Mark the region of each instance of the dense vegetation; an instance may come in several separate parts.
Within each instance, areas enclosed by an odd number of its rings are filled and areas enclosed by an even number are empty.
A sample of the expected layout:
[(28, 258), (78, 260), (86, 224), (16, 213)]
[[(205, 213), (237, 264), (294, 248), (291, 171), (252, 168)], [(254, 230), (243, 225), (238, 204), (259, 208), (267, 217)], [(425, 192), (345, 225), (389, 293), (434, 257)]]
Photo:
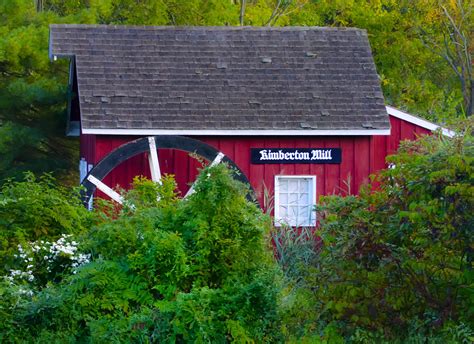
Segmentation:
[(137, 179), (133, 190), (127, 194), (125, 204), (120, 210), (106, 202), (92, 212), (85, 211), (76, 192), (55, 185), (49, 177), (5, 184), (0, 194), (0, 252), (2, 259), (0, 289), (0, 342), (156, 342), (234, 342), (383, 343), (471, 343), (474, 339), (474, 212), (474, 148), (470, 125), (466, 133), (453, 139), (431, 136), (414, 143), (406, 141), (398, 155), (391, 157), (394, 167), (381, 173), (372, 189), (368, 188), (358, 196), (333, 196), (325, 198), (318, 209), (321, 224), (319, 229), (271, 229), (271, 220), (246, 198), (247, 188), (230, 177), (232, 172), (223, 165), (204, 168), (199, 175), (194, 194), (185, 201), (176, 196), (173, 177), (165, 177), (161, 186), (145, 179)]
[[(36, 198), (34, 193), (18, 197), (18, 191), (33, 182), (7, 184), (0, 198), (1, 209), (6, 212), (15, 211), (1, 227), (1, 232), (10, 237), (9, 245), (2, 245), (2, 255), (11, 259), (1, 268), (5, 277), (1, 282), (2, 305), (0, 305), (2, 342), (33, 341), (80, 342), (204, 342), (249, 341), (268, 342), (280, 338), (278, 313), (279, 275), (267, 236), (269, 223), (256, 205), (247, 201), (245, 186), (234, 181), (224, 165), (202, 171), (197, 183), (196, 192), (184, 202), (176, 196), (174, 180), (166, 177), (161, 186), (147, 180), (137, 180), (135, 189), (127, 196), (127, 206), (118, 212), (106, 207), (92, 215), (77, 205), (74, 221), (77, 226), (72, 236), (58, 233), (57, 229), (70, 234), (70, 223), (53, 225), (50, 231), (45, 227), (42, 236), (25, 238), (24, 231), (31, 232), (40, 227), (36, 218), (24, 219), (17, 212), (26, 210), (20, 199), (32, 201)], [(44, 198), (55, 201), (59, 190), (52, 188), (45, 192)], [(33, 210), (40, 208), (46, 213), (50, 211), (50, 203), (30, 204)], [(92, 226), (85, 232), (80, 226), (87, 222)], [(45, 218), (57, 218), (54, 214)], [(39, 188), (45, 186), (39, 181)], [(16, 250), (10, 249), (14, 243)]]
[(362, 342), (469, 343), (474, 339), (474, 211), (474, 143), (470, 134), (472, 126), (467, 125), (466, 136), (453, 139), (431, 136), (415, 142), (405, 142), (397, 155), (389, 159), (393, 165), (378, 176), (371, 187), (367, 187), (359, 196), (326, 196), (319, 208), (321, 226), (317, 233), (320, 239), (319, 248), (307, 247), (292, 254), (293, 260), (312, 263), (301, 265), (295, 274), (301, 278), (294, 297), (303, 297), (298, 310), (299, 319), (293, 325), (295, 330), (311, 333), (316, 322), (324, 324), (340, 337)]
[(0, 184), (8, 177), (19, 176), (25, 171), (44, 172), (54, 171), (63, 182), (74, 183), (77, 141), (64, 138), (67, 91), (67, 61), (58, 61), (51, 64), (48, 60), (48, 24), (57, 23), (143, 24), (148, 25), (245, 25), (353, 26), (367, 29), (387, 103), (403, 108), (428, 118), (444, 122), (472, 112), (472, 61), (472, 34), (474, 20), (471, 1), (459, 0), (421, 0), (417, 1), (373, 0), (185, 0), (35, 0), (0, 0), (0, 156)]

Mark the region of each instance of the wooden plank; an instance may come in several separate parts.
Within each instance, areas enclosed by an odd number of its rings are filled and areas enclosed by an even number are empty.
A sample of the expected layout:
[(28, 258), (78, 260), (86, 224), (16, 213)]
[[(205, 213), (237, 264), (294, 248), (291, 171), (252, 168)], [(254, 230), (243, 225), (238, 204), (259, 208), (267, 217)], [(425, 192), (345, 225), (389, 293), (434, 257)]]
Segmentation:
[[(340, 184), (340, 164), (325, 164), (325, 177), (326, 175), (325, 181), (326, 187), (325, 185), (326, 194), (339, 194), (341, 190), (339, 186)], [(340, 139), (336, 137), (331, 137), (325, 140), (325, 148), (340, 148)]]
[(402, 140), (414, 140), (415, 138), (415, 128), (416, 126), (414, 124), (401, 120), (401, 124), (400, 130), (401, 128), (401, 135), (400, 133), (401, 139)]
[[(316, 176), (316, 196), (318, 200), (323, 195), (325, 195), (325, 185), (326, 187), (325, 178), (325, 172), (324, 165), (320, 164), (310, 164), (310, 174)], [(319, 137), (313, 137), (309, 139), (310, 148), (320, 148), (324, 147), (324, 140)]]
[(234, 149), (236, 153), (233, 160), (236, 164), (242, 171), (247, 177), (250, 181), (250, 138), (243, 138), (239, 140), (235, 139), (233, 142), (234, 146)]
[[(279, 164), (278, 170), (278, 174), (285, 175), (295, 175), (295, 168), (297, 164)], [(298, 148), (295, 142), (295, 140), (290, 137), (283, 137), (279, 138), (279, 147), (282, 148)]]
[[(274, 198), (274, 189), (275, 175), (281, 175), (280, 164), (264, 164), (264, 189), (266, 189), (268, 194), (270, 198)], [(280, 146), (281, 138), (265, 138), (264, 143), (264, 148), (279, 148)], [(271, 200), (267, 200), (268, 203)], [(273, 211), (272, 214), (273, 216)]]
[(176, 180), (178, 190), (179, 190), (181, 195), (185, 195), (189, 188), (190, 176), (189, 177), (190, 171), (190, 161), (193, 160), (189, 155), (189, 153), (179, 150), (172, 150), (173, 155), (170, 158), (173, 164), (172, 173), (175, 177), (175, 182)]
[(150, 152), (148, 154), (149, 166), (151, 175), (151, 179), (155, 182), (161, 183), (161, 172), (159, 164), (158, 156), (157, 151), (155, 140), (153, 136), (149, 137), (148, 138), (149, 144), (149, 148)]
[(235, 161), (235, 155), (234, 151), (236, 143), (237, 143), (241, 140), (239, 139), (232, 138), (224, 137), (219, 140), (219, 150), (229, 158), (234, 161)]
[(160, 158), (159, 160), (160, 162), (160, 169), (163, 175), (168, 174), (175, 174), (175, 154), (182, 151), (177, 150), (165, 149), (158, 149), (158, 154)]
[(342, 153), (342, 160), (340, 165), (339, 184), (340, 189), (343, 194), (354, 194), (355, 192), (354, 164), (354, 138), (345, 136), (340, 139), (340, 145)]
[(371, 143), (371, 155), (370, 174), (375, 173), (385, 168), (386, 168), (386, 163), (385, 159), (387, 154), (387, 144), (388, 138), (385, 136), (372, 136)]
[(431, 134), (431, 131), (425, 128), (423, 128), (419, 126), (415, 126), (415, 133), (417, 137), (422, 137), (420, 136)]
[(389, 155), (394, 154), (395, 154), (398, 148), (400, 140), (400, 130), (401, 120), (397, 118), (390, 116), (391, 129), (391, 133), (389, 136), (387, 144), (387, 151)]
[(355, 160), (355, 192), (358, 193), (362, 185), (368, 182), (368, 178), (370, 170), (370, 137), (356, 137), (354, 146)]
[[(249, 179), (256, 193), (261, 206), (263, 206), (263, 195), (264, 173), (264, 165), (254, 164), (250, 164)], [(252, 138), (250, 141), (250, 148), (260, 148), (264, 147), (264, 140), (260, 138)]]
[[(310, 164), (295, 164), (294, 167), (294, 174), (297, 175), (309, 175), (310, 173)], [(299, 137), (301, 138), (296, 138), (294, 142), (295, 148), (310, 148), (309, 139), (305, 137)]]

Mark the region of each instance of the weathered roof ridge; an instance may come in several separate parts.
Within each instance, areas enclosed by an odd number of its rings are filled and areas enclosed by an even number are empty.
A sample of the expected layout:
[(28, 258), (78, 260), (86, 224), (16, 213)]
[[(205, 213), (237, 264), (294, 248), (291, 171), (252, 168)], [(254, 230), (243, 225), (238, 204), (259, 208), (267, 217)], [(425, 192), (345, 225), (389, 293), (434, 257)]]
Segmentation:
[(214, 30), (231, 31), (235, 30), (274, 31), (305, 31), (310, 30), (333, 31), (354, 31), (367, 32), (366, 29), (351, 27), (333, 27), (311, 26), (284, 26), (280, 27), (270, 26), (190, 26), (182, 25), (172, 26), (168, 25), (160, 26), (132, 25), (117, 25), (95, 24), (50, 24), (50, 28), (71, 28), (78, 29), (103, 28), (112, 30), (119, 29), (136, 29), (147, 30), (151, 31), (168, 29), (166, 30), (190, 30), (188, 29), (206, 31), (210, 29)]
[(127, 26), (52, 24), (50, 34), (50, 56), (74, 56), (76, 68), (82, 127), (83, 131), (104, 129), (119, 130), (143, 129), (171, 131), (175, 130), (252, 131), (265, 130), (316, 133), (332, 130), (374, 133), (390, 129), (379, 80), (372, 57), (366, 31), (352, 28), (302, 27), (267, 27)]

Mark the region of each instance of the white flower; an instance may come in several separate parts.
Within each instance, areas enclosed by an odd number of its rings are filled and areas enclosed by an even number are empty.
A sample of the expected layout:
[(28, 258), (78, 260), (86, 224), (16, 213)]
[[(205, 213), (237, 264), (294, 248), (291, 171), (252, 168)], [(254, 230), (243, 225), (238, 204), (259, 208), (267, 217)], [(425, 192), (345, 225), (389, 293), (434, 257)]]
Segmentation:
[(12, 276), (16, 276), (21, 274), (21, 271), (19, 270), (10, 270), (10, 275)]

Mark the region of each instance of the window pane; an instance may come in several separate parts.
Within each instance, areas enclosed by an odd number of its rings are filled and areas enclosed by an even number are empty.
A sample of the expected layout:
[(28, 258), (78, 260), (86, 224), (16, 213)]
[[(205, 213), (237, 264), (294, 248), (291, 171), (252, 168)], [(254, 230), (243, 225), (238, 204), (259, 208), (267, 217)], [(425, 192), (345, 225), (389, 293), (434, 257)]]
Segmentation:
[(300, 192), (308, 192), (309, 190), (309, 180), (305, 178), (300, 180), (299, 191)]
[(288, 190), (288, 180), (283, 178), (280, 178), (279, 181), (280, 191), (283, 192), (287, 192)]
[(307, 193), (301, 193), (299, 199), (299, 204), (302, 205), (308, 205), (309, 203), (309, 194)]
[(309, 216), (310, 218), (310, 213), (311, 207), (309, 206), (302, 206), (304, 207), (299, 207), (299, 214), (302, 220), (304, 220), (304, 222), (308, 222)]
[(300, 207), (299, 210), (299, 217), (300, 223), (304, 224), (305, 225), (310, 225), (311, 223), (311, 207)]
[(290, 192), (298, 192), (298, 180), (296, 179), (290, 179), (288, 183), (288, 188)]
[(289, 206), (288, 209), (289, 207), (288, 211), (289, 209), (288, 215), (289, 217), (294, 218), (296, 219), (298, 215), (298, 207), (296, 206)]
[(286, 193), (281, 193), (280, 196), (280, 200), (279, 200), (281, 205), (287, 205), (288, 203), (288, 194)]
[(282, 206), (280, 205), (279, 209), (280, 215), (282, 218), (286, 218), (288, 215), (287, 207), (286, 206)]
[(289, 204), (293, 205), (297, 205), (298, 203), (298, 194), (296, 193), (293, 193), (289, 194)]

